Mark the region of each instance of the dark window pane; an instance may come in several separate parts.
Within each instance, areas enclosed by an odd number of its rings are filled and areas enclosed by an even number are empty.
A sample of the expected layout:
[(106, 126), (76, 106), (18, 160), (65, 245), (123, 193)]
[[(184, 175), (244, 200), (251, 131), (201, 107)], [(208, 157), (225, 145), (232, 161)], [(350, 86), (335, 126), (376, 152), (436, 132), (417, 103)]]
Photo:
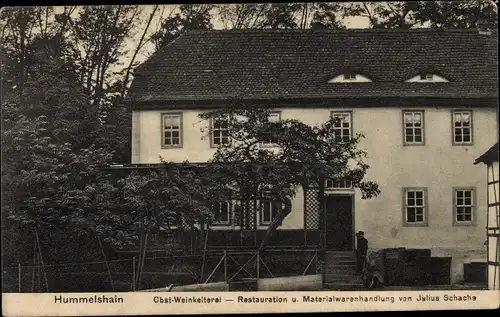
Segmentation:
[(407, 194), (407, 197), (410, 198), (414, 198), (415, 196), (415, 192), (411, 191), (410, 190)]
[(413, 141), (413, 136), (411, 135), (407, 135), (406, 138), (406, 142), (413, 142), (414, 140)]
[(406, 130), (405, 128), (406, 135), (409, 136), (413, 136), (413, 129), (409, 128), (407, 128)]
[(460, 127), (461, 126), (461, 122), (460, 121), (456, 121), (455, 123), (455, 127)]
[(419, 214), (417, 214), (416, 217), (416, 222), (423, 222), (423, 215)]
[(165, 138), (170, 138), (171, 136), (171, 132), (169, 131), (165, 131), (164, 136), (165, 134)]
[(423, 192), (421, 191), (417, 191), (416, 193), (415, 191), (416, 198), (423, 198)]
[(416, 205), (419, 206), (423, 206), (423, 198), (417, 198), (416, 201)]
[(415, 222), (416, 220), (415, 213), (415, 209), (413, 208), (407, 208), (407, 221), (410, 222)]
[(348, 129), (343, 129), (343, 135), (345, 136), (349, 136), (350, 134), (350, 130)]
[(458, 142), (462, 142), (462, 140), (463, 140), (461, 135), (455, 135), (455, 141)]
[(422, 130), (421, 128), (417, 128), (415, 129), (414, 130), (414, 134), (420, 136), (422, 135)]
[(457, 214), (457, 221), (465, 221), (465, 217), (461, 214)]
[(472, 192), (469, 190), (465, 191), (463, 191), (464, 197), (469, 198), (471, 197)]
[(172, 137), (177, 138), (179, 137), (179, 131), (172, 131)]
[(420, 135), (416, 135), (415, 138), (415, 140), (413, 141), (418, 142), (422, 142), (422, 136)]
[(172, 138), (172, 144), (176, 145), (180, 144), (180, 139), (178, 138)]
[(470, 142), (471, 140), (470, 135), (466, 134), (463, 136), (463, 142)]

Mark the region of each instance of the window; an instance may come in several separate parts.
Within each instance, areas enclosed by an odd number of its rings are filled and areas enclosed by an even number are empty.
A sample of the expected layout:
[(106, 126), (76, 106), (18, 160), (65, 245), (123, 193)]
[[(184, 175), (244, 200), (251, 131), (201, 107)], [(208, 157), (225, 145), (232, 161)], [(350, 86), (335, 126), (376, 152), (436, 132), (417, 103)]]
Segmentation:
[(344, 80), (355, 80), (356, 78), (356, 74), (352, 73), (347, 73), (345, 74), (344, 75)]
[(432, 81), (434, 77), (433, 74), (426, 73), (428, 74), (422, 74), (421, 76), (421, 80), (425, 80)]
[(163, 114), (162, 117), (163, 130), (162, 141), (163, 148), (182, 147), (182, 114), (178, 113), (174, 114), (173, 112), (168, 114)]
[(283, 205), (279, 202), (271, 201), (262, 201), (262, 205), (260, 219), (260, 224), (263, 225), (269, 225), (272, 221), (274, 218), (279, 212)]
[(474, 213), (475, 209), (474, 189), (468, 188), (454, 188), (454, 225), (474, 225), (475, 221)]
[(228, 202), (219, 202), (214, 204), (213, 208), (214, 212), (214, 219), (213, 223), (216, 224), (224, 224), (228, 225), (230, 222), (230, 210), (231, 212), (230, 203)]
[(424, 144), (424, 111), (403, 111), (404, 123), (404, 143), (409, 145), (418, 144)]
[(351, 182), (344, 179), (345, 180), (326, 179), (325, 182), (325, 189), (350, 189), (352, 188), (352, 184)]
[(211, 145), (216, 146), (224, 144), (228, 144), (229, 140), (228, 128), (228, 124), (227, 121), (221, 120), (211, 119), (212, 127), (211, 126), (212, 133)]
[(472, 144), (472, 111), (464, 110), (454, 110), (453, 113), (453, 143), (457, 145), (465, 145)]
[(423, 74), (416, 75), (406, 80), (406, 82), (415, 83), (445, 83), (449, 81), (445, 78), (435, 73), (421, 73)]
[[(267, 136), (269, 137), (263, 137), (263, 141), (258, 144), (262, 147), (273, 147), (277, 146), (276, 144), (272, 143), (271, 139), (271, 135)], [(273, 112), (269, 113), (268, 121), (271, 123), (278, 122), (281, 118), (281, 113), (279, 112)]]
[(335, 140), (338, 141), (349, 141), (351, 137), (352, 132), (352, 128), (351, 113), (332, 112), (332, 118), (338, 118), (337, 122), (334, 123), (334, 128), (333, 126)]
[(411, 189), (404, 189), (404, 211), (403, 209), (404, 217), (404, 224), (407, 226), (427, 226), (427, 207), (426, 189), (420, 188), (413, 188)]
[(351, 72), (347, 72), (338, 75), (328, 80), (329, 81), (326, 82), (335, 84), (338, 83), (361, 83), (372, 82), (372, 80), (366, 76), (358, 73)]

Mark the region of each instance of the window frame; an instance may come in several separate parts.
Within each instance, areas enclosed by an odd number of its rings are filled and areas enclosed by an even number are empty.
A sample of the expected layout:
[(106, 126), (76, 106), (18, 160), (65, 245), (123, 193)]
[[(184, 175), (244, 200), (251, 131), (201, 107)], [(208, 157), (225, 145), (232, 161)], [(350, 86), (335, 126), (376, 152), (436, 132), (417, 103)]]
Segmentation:
[[(452, 197), (453, 201), (453, 226), (457, 227), (464, 226), (476, 226), (477, 222), (477, 209), (476, 188), (474, 187), (453, 187)], [(457, 193), (460, 191), (471, 191), (471, 206), (465, 205), (458, 205), (457, 200)], [(457, 212), (458, 207), (471, 207), (471, 221), (458, 221), (457, 218), (458, 213)]]
[[(263, 141), (259, 142), (258, 143), (259, 148), (274, 148), (278, 147), (278, 144), (274, 143), (270, 143), (262, 142)], [(281, 111), (271, 111), (269, 112), (269, 116), (276, 114), (278, 115), (278, 121), (282, 120), (281, 119)], [(269, 118), (267, 119), (269, 120)], [(269, 122), (271, 121), (267, 121)]]
[[(330, 111), (330, 118), (332, 118), (336, 115), (342, 115), (347, 114), (349, 118), (349, 139), (348, 141), (352, 140), (353, 136), (353, 111)], [(338, 141), (341, 142), (346, 142), (343, 138), (343, 132), (341, 132), (341, 135), (342, 140)], [(343, 126), (342, 128), (341, 126), (340, 129), (341, 131), (344, 130)]]
[[(227, 221), (217, 221), (215, 215), (215, 213), (211, 225), (220, 226), (227, 226), (231, 225), (232, 217), (232, 202), (230, 201), (223, 201), (221, 202), (217, 202), (218, 204), (226, 204), (227, 208)], [(220, 205), (219, 206), (220, 209)]]
[[(161, 113), (161, 148), (164, 149), (169, 149), (182, 148), (183, 146), (183, 116), (182, 112), (164, 112), (166, 113)], [(166, 138), (165, 137), (166, 128), (165, 130), (165, 119), (163, 119), (167, 116), (178, 116), (179, 118), (179, 144), (177, 145), (172, 144), (168, 145), (165, 142)], [(174, 131), (171, 128), (170, 132)]]
[(343, 76), (344, 81), (351, 81), (356, 80), (357, 76), (357, 74), (356, 73), (348, 72), (349, 73), (344, 73)]
[[(340, 180), (330, 179), (332, 178), (327, 178), (326, 177), (324, 186), (325, 190), (351, 190), (353, 189), (352, 182), (344, 179)], [(346, 185), (346, 186), (342, 187), (328, 186), (328, 183), (330, 183), (334, 185), (337, 184)], [(347, 186), (348, 183), (351, 186)]]
[[(403, 145), (406, 146), (421, 146), (425, 145), (425, 111), (420, 109), (404, 109), (403, 108), (402, 113)], [(407, 141), (406, 128), (407, 130), (405, 116), (408, 113), (412, 113), (413, 115), (416, 113), (420, 113), (421, 115), (421, 131), (422, 141), (420, 142), (411, 141)], [(416, 128), (413, 122), (412, 130), (415, 131)]]
[[(451, 125), (452, 130), (451, 133), (452, 141), (452, 145), (457, 146), (473, 146), (474, 144), (473, 117), (473, 113), (472, 109), (452, 109), (451, 114)], [(456, 129), (455, 124), (455, 114), (458, 113), (465, 113), (465, 112), (469, 113), (469, 121), (470, 141), (468, 142), (458, 142), (456, 141), (455, 130)], [(463, 124), (460, 128), (462, 129), (462, 136), (464, 135), (463, 132)]]
[[(214, 118), (210, 118), (210, 147), (212, 148), (216, 148), (221, 145), (229, 144), (230, 142), (230, 138), (228, 134), (227, 139), (228, 139), (227, 143), (225, 143), (215, 144), (214, 139), (214, 130), (215, 132), (214, 125), (215, 121)], [(217, 129), (222, 132), (223, 130), (228, 131), (230, 130), (227, 128), (225, 129)], [(222, 142), (222, 136), (220, 136), (221, 140)]]
[[(428, 227), (428, 213), (429, 205), (428, 196), (428, 192), (426, 187), (404, 187), (403, 190), (402, 200), (403, 204), (402, 213), (403, 219), (403, 227)], [(411, 205), (408, 205), (408, 200), (407, 196), (408, 192), (417, 192), (422, 191), (423, 204), (422, 208), (423, 208), (423, 222), (409, 222), (407, 217), (408, 213), (408, 209)], [(415, 204), (411, 207), (417, 208), (420, 206)]]
[[(261, 206), (259, 214), (259, 225), (262, 226), (269, 226), (272, 222), (274, 218), (272, 212), (273, 212), (272, 207), (273, 209), (273, 206), (279, 205), (279, 201), (275, 201), (271, 199), (262, 199), (260, 202), (260, 206)], [(264, 212), (264, 204), (269, 202), (270, 206), (271, 217), (270, 221), (264, 221), (264, 216), (263, 218)]]

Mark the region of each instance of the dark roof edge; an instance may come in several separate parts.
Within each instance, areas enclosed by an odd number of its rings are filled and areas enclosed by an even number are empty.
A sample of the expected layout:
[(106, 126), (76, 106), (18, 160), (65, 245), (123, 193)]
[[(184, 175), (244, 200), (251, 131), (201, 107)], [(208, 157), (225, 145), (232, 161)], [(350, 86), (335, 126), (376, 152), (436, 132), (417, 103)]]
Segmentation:
[(494, 145), (479, 157), (475, 160), (474, 165), (481, 163), (483, 163), (487, 164), (494, 161), (499, 161), (499, 144), (498, 142)]
[(358, 107), (395, 107), (413, 105), (422, 107), (426, 105), (431, 106), (455, 106), (466, 105), (482, 107), (498, 107), (498, 96), (476, 97), (433, 97), (429, 96), (411, 97), (391, 97), (331, 97), (275, 98), (234, 98), (194, 99), (147, 100), (149, 101), (132, 100), (130, 99), (121, 101), (126, 106), (133, 109), (166, 109), (174, 107), (179, 108), (209, 108), (215, 106), (227, 105), (241, 103), (252, 103), (262, 105), (278, 105), (282, 107), (311, 107), (315, 106), (320, 107), (331, 106), (342, 102), (345, 106)]
[(441, 33), (445, 32), (460, 33), (475, 33), (480, 34), (476, 27), (469, 28), (425, 28), (403, 29), (399, 28), (389, 29), (357, 28), (333, 29), (326, 28), (316, 29), (260, 29), (256, 28), (236, 29), (222, 29), (200, 30), (190, 30), (185, 32), (184, 34), (196, 34), (219, 33), (292, 33), (304, 33), (308, 32), (325, 33), (350, 33), (354, 32), (361, 33), (413, 33), (426, 32)]

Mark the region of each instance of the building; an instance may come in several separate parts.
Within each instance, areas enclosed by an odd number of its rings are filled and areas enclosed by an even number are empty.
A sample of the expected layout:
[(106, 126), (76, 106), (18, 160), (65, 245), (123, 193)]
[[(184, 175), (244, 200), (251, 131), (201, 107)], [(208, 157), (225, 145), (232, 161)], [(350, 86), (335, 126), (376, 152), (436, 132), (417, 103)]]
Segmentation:
[[(325, 214), (321, 215), (316, 189), (299, 189), (292, 203), (292, 212), (283, 222), (273, 243), (282, 247), (324, 248), (332, 250), (353, 250), (355, 231), (364, 230), (371, 249), (400, 247), (413, 248), (430, 248), (433, 256), (452, 257), (452, 281), (459, 281), (463, 274), (463, 263), (486, 260), (486, 249), (484, 245), (487, 207), (486, 175), (480, 167), (472, 164), (484, 149), (497, 141), (498, 85), (497, 41), (494, 37), (474, 30), (419, 29), (414, 30), (262, 30), (196, 31), (183, 34), (159, 51), (137, 68), (126, 102), (132, 111), (132, 164), (160, 164), (160, 155), (171, 162), (206, 162), (214, 152), (214, 145), (223, 140), (223, 128), (208, 139), (199, 131), (210, 123), (200, 121), (197, 114), (235, 102), (268, 106), (276, 118), (297, 118), (308, 124), (320, 124), (330, 116), (340, 116), (343, 121), (338, 133), (346, 137), (362, 131), (367, 137), (360, 145), (368, 151), (367, 163), (371, 166), (367, 176), (378, 183), (382, 192), (378, 197), (365, 201), (346, 182), (327, 182)], [(212, 236), (213, 246), (228, 246), (239, 243), (233, 239), (234, 226), (230, 222), (231, 206), (224, 206)], [(253, 225), (254, 241), (258, 241), (269, 222), (272, 205), (256, 210)]]
[(500, 197), (499, 182), (499, 144), (497, 143), (478, 158), (474, 164), (484, 163), (487, 167), (487, 221), (486, 226), (487, 232), (487, 243), (488, 275), (488, 289), (500, 289), (500, 243), (499, 239), (500, 223), (499, 201)]

